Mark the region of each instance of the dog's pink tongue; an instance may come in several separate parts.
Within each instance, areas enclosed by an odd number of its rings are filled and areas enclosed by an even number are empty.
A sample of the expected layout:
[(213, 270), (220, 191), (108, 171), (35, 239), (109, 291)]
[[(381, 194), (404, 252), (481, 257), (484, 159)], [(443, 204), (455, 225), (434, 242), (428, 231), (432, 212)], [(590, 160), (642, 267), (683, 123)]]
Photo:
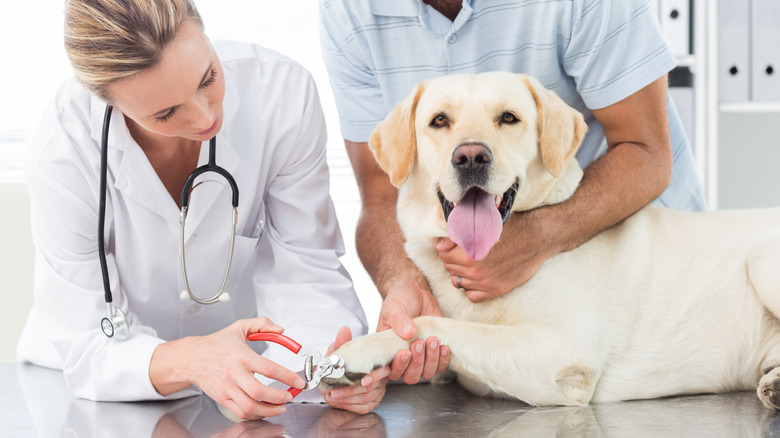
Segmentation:
[(449, 215), (447, 225), (447, 231), (451, 239), (463, 249), (473, 260), (479, 260), (485, 258), (499, 238), (502, 230), (502, 220), (494, 201), (494, 196), (480, 190), (472, 189), (455, 206)]

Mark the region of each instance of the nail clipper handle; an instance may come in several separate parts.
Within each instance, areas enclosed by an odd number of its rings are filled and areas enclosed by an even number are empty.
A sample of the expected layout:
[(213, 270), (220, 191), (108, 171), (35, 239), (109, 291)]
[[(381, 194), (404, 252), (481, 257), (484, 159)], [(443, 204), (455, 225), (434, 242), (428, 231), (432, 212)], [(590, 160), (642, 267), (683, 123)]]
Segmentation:
[[(265, 333), (261, 332), (259, 333), (253, 333), (248, 335), (247, 339), (250, 341), (264, 341), (276, 343), (286, 348), (296, 354), (301, 350), (302, 346), (292, 339), (281, 334), (273, 333)], [(292, 395), (293, 399), (302, 392), (302, 389), (291, 387), (286, 390)]]
[(248, 335), (248, 341), (266, 341), (275, 343), (280, 345), (286, 348), (296, 354), (299, 352), (302, 347), (301, 345), (292, 339), (284, 335), (276, 333), (265, 333), (262, 332), (258, 333), (253, 333)]

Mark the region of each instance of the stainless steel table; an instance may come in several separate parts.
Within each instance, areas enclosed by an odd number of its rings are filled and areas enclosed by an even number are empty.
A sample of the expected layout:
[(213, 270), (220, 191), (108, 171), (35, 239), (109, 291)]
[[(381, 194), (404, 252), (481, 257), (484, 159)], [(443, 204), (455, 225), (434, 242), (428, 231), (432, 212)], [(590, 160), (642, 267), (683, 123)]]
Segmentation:
[(235, 437), (287, 437), (354, 436), (363, 438), (386, 437), (693, 437), (761, 437), (780, 436), (780, 415), (765, 409), (753, 393), (744, 392), (721, 395), (707, 395), (592, 405), (588, 407), (532, 408), (522, 402), (476, 398), (457, 385), (392, 385), (378, 409), (373, 414), (358, 416), (317, 404), (290, 404), (285, 415), (264, 421), (233, 423), (222, 415), (214, 402), (205, 396), (167, 402), (100, 403), (77, 399), (68, 392), (60, 372), (27, 365), (0, 364), (0, 436), (19, 437)]

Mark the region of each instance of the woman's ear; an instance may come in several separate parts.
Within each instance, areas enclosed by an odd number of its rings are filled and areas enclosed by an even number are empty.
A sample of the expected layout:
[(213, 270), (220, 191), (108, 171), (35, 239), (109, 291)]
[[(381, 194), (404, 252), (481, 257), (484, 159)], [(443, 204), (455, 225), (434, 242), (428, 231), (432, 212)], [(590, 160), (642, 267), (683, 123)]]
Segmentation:
[(543, 164), (548, 172), (555, 177), (560, 176), (566, 164), (576, 153), (586, 133), (588, 128), (581, 113), (568, 105), (555, 93), (545, 88), (534, 78), (524, 75), (519, 75), (521, 80), (525, 82), (536, 104), (538, 117), (538, 145)]
[(425, 87), (425, 82), (420, 82), (407, 98), (399, 102), (385, 119), (376, 126), (369, 140), (369, 145), (380, 167), (388, 174), (393, 185), (399, 187), (406, 181), (410, 174), (414, 164), (416, 153), (415, 115), (417, 103)]

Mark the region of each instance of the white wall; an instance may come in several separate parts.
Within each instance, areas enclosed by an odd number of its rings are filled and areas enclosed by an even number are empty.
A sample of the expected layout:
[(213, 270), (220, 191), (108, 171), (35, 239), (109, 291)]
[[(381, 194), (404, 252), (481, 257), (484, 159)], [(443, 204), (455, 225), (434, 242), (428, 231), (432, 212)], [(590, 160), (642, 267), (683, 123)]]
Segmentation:
[(22, 182), (10, 183), (0, 183), (0, 235), (0, 296), (3, 300), (0, 309), (0, 362), (10, 362), (15, 360), (15, 347), (32, 301), (33, 246), (30, 232), (29, 205), (26, 187)]
[(777, 130), (780, 125), (780, 109), (772, 111), (764, 112), (758, 111), (724, 112), (720, 114), (718, 130), (719, 135), (718, 168), (718, 209), (724, 209), (770, 207), (780, 207), (780, 172), (777, 167), (780, 162), (780, 138), (777, 134)]

